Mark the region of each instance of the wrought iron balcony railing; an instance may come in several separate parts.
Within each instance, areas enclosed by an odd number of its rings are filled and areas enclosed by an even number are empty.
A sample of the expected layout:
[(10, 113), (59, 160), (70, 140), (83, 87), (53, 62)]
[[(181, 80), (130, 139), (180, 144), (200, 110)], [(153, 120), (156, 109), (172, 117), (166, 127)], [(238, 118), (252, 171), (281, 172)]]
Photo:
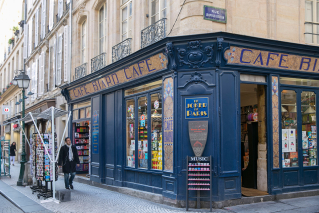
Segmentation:
[(143, 48), (152, 44), (166, 37), (166, 18), (164, 18), (160, 20), (149, 26), (141, 31), (141, 48)]
[(129, 38), (112, 47), (112, 63), (113, 63), (131, 54), (131, 46), (132, 38)]
[(58, 23), (60, 19), (59, 14), (56, 14), (56, 23)]
[(66, 8), (65, 10), (67, 10), (65, 11), (69, 10), (70, 6), (70, 1), (69, 3), (65, 2)]
[(87, 63), (85, 63), (75, 68), (75, 73), (74, 80), (80, 79), (81, 78), (85, 76), (86, 76), (87, 70)]
[(104, 67), (106, 66), (106, 53), (101, 53), (101, 54), (91, 59), (91, 71), (92, 73), (99, 70)]

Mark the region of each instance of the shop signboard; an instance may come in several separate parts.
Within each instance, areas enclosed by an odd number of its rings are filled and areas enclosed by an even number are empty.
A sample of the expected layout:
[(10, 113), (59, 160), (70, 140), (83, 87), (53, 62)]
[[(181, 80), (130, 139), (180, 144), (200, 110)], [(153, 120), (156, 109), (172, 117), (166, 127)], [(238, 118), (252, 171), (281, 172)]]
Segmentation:
[(210, 6), (204, 5), (204, 19), (216, 22), (226, 23), (227, 21), (227, 13), (226, 9), (219, 8)]
[(94, 154), (98, 154), (99, 152), (99, 112), (100, 111), (96, 110), (93, 112), (93, 116), (92, 133), (92, 153)]
[(208, 122), (207, 120), (205, 121), (190, 121), (188, 122), (189, 132), (189, 137), (192, 148), (196, 157), (201, 157), (203, 152), (204, 151), (207, 140), (208, 128)]
[(2, 108), (2, 114), (7, 114), (7, 115), (11, 114), (11, 107), (7, 105), (3, 105)]
[(268, 68), (286, 70), (302, 71), (306, 72), (319, 73), (319, 58), (304, 56), (290, 54), (277, 52), (273, 52), (254, 49), (240, 47), (234, 46), (230, 46), (229, 50), (226, 50), (224, 55), (227, 60), (227, 64), (234, 65), (238, 65)]
[(186, 98), (185, 101), (185, 118), (188, 119), (208, 118), (209, 118), (208, 105), (208, 97), (197, 97), (195, 98)]
[(166, 57), (163, 53), (159, 53), (146, 59), (138, 62), (132, 65), (111, 73), (104, 76), (99, 77), (99, 78), (77, 87), (72, 89), (68, 90), (71, 101), (93, 93), (94, 93), (128, 82), (148, 75), (166, 69), (168, 61)]

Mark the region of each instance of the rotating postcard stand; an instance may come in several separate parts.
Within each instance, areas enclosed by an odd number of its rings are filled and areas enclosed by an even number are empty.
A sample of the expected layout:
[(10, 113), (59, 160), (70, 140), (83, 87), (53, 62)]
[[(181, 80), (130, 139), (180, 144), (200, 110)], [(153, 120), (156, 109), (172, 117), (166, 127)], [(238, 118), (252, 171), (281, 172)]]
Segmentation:
[[(49, 202), (53, 201), (54, 202), (59, 203), (59, 201), (55, 199), (55, 180), (56, 178), (55, 165), (57, 162), (57, 157), (55, 156), (59, 156), (60, 149), (64, 141), (63, 139), (65, 135), (65, 133), (68, 127), (68, 123), (72, 112), (68, 112), (54, 107), (50, 107), (50, 108), (35, 116), (30, 112), (23, 118), (22, 117), (21, 121), (30, 120), (31, 117), (37, 132), (37, 136), (39, 140), (39, 141), (38, 145), (43, 147), (44, 149), (43, 148), (44, 153), (40, 153), (34, 152), (35, 158), (46, 155), (46, 159), (43, 160), (48, 161), (50, 162), (50, 166), (52, 169), (53, 176), (52, 174), (53, 179), (51, 183), (51, 192), (49, 196), (45, 194), (39, 190), (41, 193), (40, 196), (43, 196), (46, 200), (41, 201), (42, 203), (45, 202)], [(53, 139), (53, 144), (55, 144), (54, 129), (54, 118), (62, 116), (69, 113), (68, 118), (66, 124), (61, 140), (60, 145), (58, 149), (57, 155), (55, 155), (55, 148), (53, 145), (52, 152), (48, 152), (47, 142), (44, 142), (44, 135), (40, 133), (40, 132), (35, 121), (35, 117), (38, 118), (42, 118), (46, 120), (50, 120), (52, 122), (51, 127), (51, 136)], [(31, 190), (37, 189), (38, 187), (42, 188), (42, 182), (41, 185), (36, 186)], [(48, 197), (52, 197), (52, 199), (47, 199)], [(47, 187), (47, 182), (46, 184), (46, 189)], [(38, 198), (40, 198), (39, 195)]]
[[(10, 140), (0, 140), (0, 157), (1, 155), (0, 162), (0, 177), (7, 176), (9, 176), (11, 179), (10, 170), (10, 163), (11, 165), (10, 158)], [(1, 149), (1, 144), (3, 144), (3, 149)]]
[[(189, 137), (192, 148), (194, 152), (195, 156), (187, 156), (187, 161), (186, 169), (187, 167), (186, 176), (186, 212), (189, 208), (189, 198), (196, 198), (197, 202), (197, 208), (200, 209), (200, 198), (209, 198), (210, 204), (210, 210), (212, 213), (212, 160), (211, 156), (207, 157), (203, 157), (202, 154), (204, 150), (207, 141), (208, 127), (208, 121), (188, 121), (189, 131)], [(201, 197), (201, 191), (207, 191), (209, 194), (209, 196)], [(191, 197), (188, 195), (196, 190), (196, 196)]]

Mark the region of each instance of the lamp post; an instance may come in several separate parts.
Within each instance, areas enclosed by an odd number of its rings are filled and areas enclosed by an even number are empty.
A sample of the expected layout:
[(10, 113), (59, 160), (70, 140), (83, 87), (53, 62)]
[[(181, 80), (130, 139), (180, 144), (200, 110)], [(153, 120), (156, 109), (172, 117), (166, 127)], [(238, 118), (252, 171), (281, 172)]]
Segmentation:
[[(22, 88), (22, 118), (25, 117), (25, 89), (27, 89), (29, 87), (30, 79), (28, 75), (26, 75), (24, 70), (21, 70), (19, 75), (14, 78), (14, 84), (18, 85), (19, 88)], [(22, 186), (24, 173), (25, 169), (25, 164), (26, 160), (25, 155), (26, 155), (25, 150), (25, 136), (26, 135), (22, 134), (22, 152), (21, 156), (22, 158), (21, 162), (19, 178), (17, 184), (18, 186)], [(25, 127), (25, 122), (23, 120), (22, 125), (23, 131)]]

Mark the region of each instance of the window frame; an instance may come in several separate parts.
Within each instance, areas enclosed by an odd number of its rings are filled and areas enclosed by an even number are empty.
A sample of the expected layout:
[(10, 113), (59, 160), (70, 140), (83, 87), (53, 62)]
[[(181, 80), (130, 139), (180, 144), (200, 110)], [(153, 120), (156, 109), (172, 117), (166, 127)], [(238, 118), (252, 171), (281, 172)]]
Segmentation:
[[(146, 172), (158, 173), (162, 173), (164, 170), (164, 149), (162, 148), (162, 170), (152, 168), (152, 164), (151, 135), (151, 131), (148, 131), (147, 135), (148, 145), (148, 152), (147, 150), (148, 155), (147, 168), (143, 168), (139, 167), (138, 156), (138, 126), (139, 128), (138, 121), (139, 123), (138, 114), (138, 99), (142, 97), (146, 97), (147, 99), (147, 130), (151, 129), (151, 119), (150, 121), (151, 115), (151, 95), (160, 93), (161, 97), (162, 97), (162, 87), (158, 87), (150, 90), (126, 96), (125, 95), (124, 102), (125, 107), (124, 110), (124, 122), (123, 120), (125, 135), (124, 143), (125, 151), (125, 169), (130, 170)], [(135, 119), (134, 123), (135, 153), (135, 167), (128, 167), (127, 156), (128, 151), (127, 146), (127, 135), (126, 106), (127, 108), (126, 103), (130, 100), (134, 100), (134, 109)], [(162, 135), (163, 133), (163, 112), (162, 114)], [(162, 143), (162, 147), (163, 146), (163, 141)]]
[[(165, 18), (167, 18), (167, 8), (168, 8), (167, 4), (167, 0), (153, 0), (149, 0), (149, 25), (151, 25), (162, 19)], [(154, 1), (159, 1), (159, 7), (157, 13), (155, 13), (153, 16), (152, 11), (152, 2)], [(154, 23), (152, 23), (152, 17), (155, 16), (156, 16), (156, 14), (160, 15), (159, 16), (158, 20), (155, 20)], [(163, 17), (162, 11), (166, 10), (166, 17)], [(162, 8), (162, 6), (164, 2), (165, 1), (166, 3), (166, 7), (164, 8)]]
[[(305, 0), (305, 29), (304, 33), (305, 37), (305, 43), (308, 44), (319, 44), (319, 0)], [(307, 15), (307, 10), (306, 8), (307, 2), (311, 2), (312, 4), (312, 8), (311, 6), (312, 12), (311, 10), (312, 16), (311, 21), (308, 21), (306, 17)], [(308, 24), (310, 24), (312, 29), (311, 32), (306, 32), (307, 23)], [(310, 41), (307, 41), (307, 35), (312, 35), (311, 43)]]
[[(105, 2), (100, 8), (98, 12), (98, 42), (99, 54), (106, 52), (105, 46), (106, 44), (106, 32), (107, 14), (107, 9), (106, 4)], [(101, 12), (101, 11), (102, 7), (104, 10), (104, 12), (103, 17), (101, 22)], [(102, 33), (103, 31), (103, 35), (101, 38), (101, 24), (102, 22), (102, 28), (103, 26)], [(103, 43), (101, 46), (101, 39)]]
[[(133, 0), (129, 0), (120, 6), (120, 31), (121, 41), (123, 41), (127, 39), (132, 37), (132, 31), (130, 22), (132, 22), (133, 10)], [(123, 11), (126, 7), (127, 9), (127, 19), (124, 20), (127, 20), (126, 35), (125, 39), (123, 39)]]

